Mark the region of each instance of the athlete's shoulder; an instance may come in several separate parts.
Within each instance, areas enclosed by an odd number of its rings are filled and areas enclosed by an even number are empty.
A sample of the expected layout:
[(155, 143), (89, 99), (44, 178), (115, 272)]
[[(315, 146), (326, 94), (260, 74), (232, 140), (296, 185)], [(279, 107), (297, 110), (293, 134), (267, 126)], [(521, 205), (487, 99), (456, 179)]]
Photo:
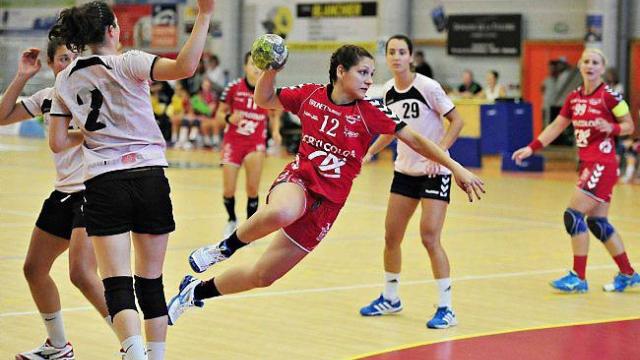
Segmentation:
[(424, 75), (420, 74), (416, 74), (416, 78), (414, 80), (414, 85), (418, 90), (423, 91), (429, 91), (442, 89), (442, 88), (441, 84), (437, 81)]
[(383, 99), (366, 97), (364, 99), (356, 101), (360, 107), (361, 105), (361, 109), (364, 113), (375, 112), (381, 112), (390, 118), (395, 119), (393, 120), (399, 121), (399, 119), (384, 103)]
[(623, 95), (616, 91), (611, 87), (610, 86), (605, 84), (604, 89), (603, 87), (603, 92), (614, 99), (619, 102), (624, 100), (624, 99)]
[(297, 89), (314, 91), (320, 88), (325, 87), (325, 85), (316, 83), (301, 83), (303, 84), (299, 84), (290, 86), (285, 86), (280, 89), (298, 90)]

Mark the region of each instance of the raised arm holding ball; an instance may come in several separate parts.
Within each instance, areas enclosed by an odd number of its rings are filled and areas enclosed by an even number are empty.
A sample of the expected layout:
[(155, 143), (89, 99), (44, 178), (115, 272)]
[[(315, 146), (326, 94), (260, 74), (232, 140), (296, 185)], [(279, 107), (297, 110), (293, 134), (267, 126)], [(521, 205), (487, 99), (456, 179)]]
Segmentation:
[[(251, 242), (275, 232), (274, 238), (257, 263), (231, 267), (216, 277), (203, 282), (187, 274), (180, 286), (180, 292), (169, 302), (169, 319), (173, 324), (185, 310), (193, 306), (202, 306), (204, 299), (246, 291), (258, 287), (267, 287), (285, 275), (319, 244), (329, 231), (346, 201), (354, 179), (360, 171), (363, 158), (373, 137), (379, 134), (394, 134), (419, 153), (451, 169), (459, 186), (467, 192), (470, 201), (484, 191), (482, 181), (449, 157), (437, 145), (414, 132), (379, 101), (365, 99), (366, 92), (373, 83), (372, 77), (375, 69), (373, 57), (366, 49), (353, 45), (344, 45), (332, 54), (329, 72), (330, 84), (308, 84), (274, 89), (275, 76), (286, 60), (285, 50), (275, 53), (265, 61), (253, 57), (257, 66), (267, 66), (255, 86), (255, 103), (262, 108), (287, 110), (299, 116), (302, 123), (302, 139), (297, 156), (274, 181), (267, 199), (267, 205), (261, 208), (232, 234), (218, 244), (197, 249), (191, 254), (189, 261), (194, 271), (203, 272), (213, 265), (229, 258), (238, 250)], [(258, 42), (266, 40), (259, 37)]]

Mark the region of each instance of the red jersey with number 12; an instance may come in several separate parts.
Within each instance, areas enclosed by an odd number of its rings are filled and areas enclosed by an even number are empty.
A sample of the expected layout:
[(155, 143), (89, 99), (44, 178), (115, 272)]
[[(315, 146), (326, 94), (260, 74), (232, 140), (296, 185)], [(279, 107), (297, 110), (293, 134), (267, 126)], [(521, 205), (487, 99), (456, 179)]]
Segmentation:
[(406, 125), (383, 104), (382, 100), (359, 100), (343, 105), (334, 104), (330, 98), (332, 85), (305, 84), (297, 86), (278, 89), (279, 100), (286, 110), (296, 114), (300, 118), (302, 127), (302, 137), (296, 160), (287, 166), (288, 170), (296, 173), (305, 183), (308, 190), (337, 204), (342, 204), (346, 201), (354, 179), (360, 172), (362, 161), (374, 136), (380, 134), (393, 134)]
[(598, 120), (603, 120), (610, 123), (617, 123), (616, 117), (620, 117), (629, 113), (628, 107), (622, 96), (614, 91), (607, 85), (603, 83), (590, 94), (585, 94), (582, 86), (570, 93), (565, 101), (560, 113), (561, 116), (571, 119), (574, 129), (579, 158), (583, 161), (603, 162), (616, 162), (614, 137), (597, 129)]

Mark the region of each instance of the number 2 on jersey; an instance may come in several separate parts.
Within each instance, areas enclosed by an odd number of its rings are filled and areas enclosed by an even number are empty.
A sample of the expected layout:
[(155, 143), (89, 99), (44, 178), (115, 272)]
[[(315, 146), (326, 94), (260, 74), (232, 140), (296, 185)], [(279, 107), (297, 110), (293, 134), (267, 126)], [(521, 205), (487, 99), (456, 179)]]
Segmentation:
[[(85, 129), (88, 131), (94, 131), (102, 129), (106, 127), (106, 124), (98, 121), (98, 118), (100, 114), (100, 108), (102, 107), (104, 98), (103, 95), (99, 89), (96, 88), (90, 91), (91, 99), (90, 106), (89, 104), (91, 110), (88, 115), (85, 124)], [(77, 100), (79, 105), (83, 105), (83, 101), (78, 93)]]

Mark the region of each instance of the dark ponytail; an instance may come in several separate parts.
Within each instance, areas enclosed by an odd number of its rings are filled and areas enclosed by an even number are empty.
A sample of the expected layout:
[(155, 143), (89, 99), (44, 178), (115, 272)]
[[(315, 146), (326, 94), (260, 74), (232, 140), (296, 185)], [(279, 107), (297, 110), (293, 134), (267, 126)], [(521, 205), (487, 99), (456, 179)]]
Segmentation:
[(60, 38), (64, 41), (70, 50), (80, 53), (90, 44), (100, 44), (104, 42), (105, 29), (109, 26), (115, 26), (115, 15), (109, 6), (103, 1), (94, 1), (83, 5), (69, 8), (62, 10), (56, 22), (49, 33), (49, 39)]
[(359, 63), (361, 58), (366, 57), (373, 59), (373, 57), (365, 48), (355, 45), (343, 45), (332, 54), (330, 61), (330, 67), (329, 71), (330, 81), (332, 85), (337, 79), (337, 67), (341, 65), (348, 71), (353, 66)]

